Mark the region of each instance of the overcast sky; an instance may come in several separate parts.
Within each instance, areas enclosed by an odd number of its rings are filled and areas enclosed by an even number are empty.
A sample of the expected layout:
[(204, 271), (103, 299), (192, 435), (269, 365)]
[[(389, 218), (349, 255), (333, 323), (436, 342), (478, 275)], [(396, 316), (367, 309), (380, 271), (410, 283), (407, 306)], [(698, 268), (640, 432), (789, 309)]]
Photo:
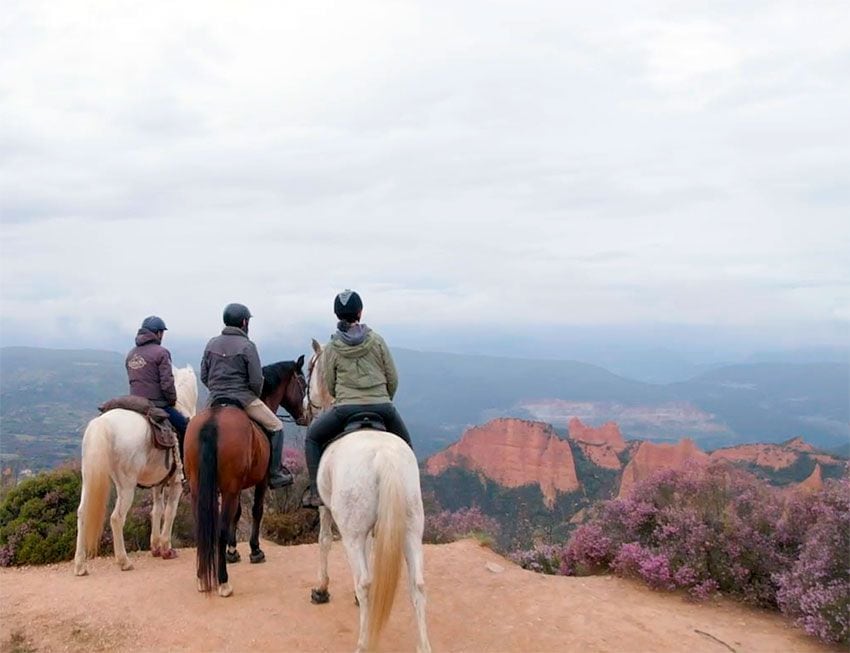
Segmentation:
[(771, 331), (836, 343), (846, 337), (850, 314), (850, 13), (845, 2), (434, 2), (267, 3), (231, 2), (27, 2), (4, 2), (0, 40), (0, 212), (2, 216), (2, 344), (96, 342), (102, 333), (129, 332), (150, 312), (164, 316), (172, 334), (207, 338), (218, 330), (223, 304), (238, 300), (251, 306), (259, 333), (286, 332), (305, 324), (333, 325), (332, 298), (343, 287), (358, 288), (366, 302), (365, 320), (376, 326), (422, 330), (473, 329), (507, 321), (515, 328), (673, 325)]

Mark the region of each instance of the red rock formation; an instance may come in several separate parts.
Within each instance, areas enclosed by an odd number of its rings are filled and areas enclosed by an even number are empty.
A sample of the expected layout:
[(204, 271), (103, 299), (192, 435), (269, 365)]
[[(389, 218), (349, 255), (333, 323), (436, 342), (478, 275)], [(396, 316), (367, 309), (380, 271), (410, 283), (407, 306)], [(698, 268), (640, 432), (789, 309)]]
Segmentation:
[(788, 468), (797, 461), (800, 454), (793, 449), (789, 449), (782, 445), (770, 444), (748, 444), (716, 450), (711, 453), (711, 458), (726, 460), (733, 462), (746, 462), (764, 467), (768, 467), (776, 470)]
[(805, 442), (802, 437), (798, 436), (779, 445), (791, 449), (795, 451), (809, 453), (813, 453), (817, 450), (810, 444)]
[(606, 444), (616, 451), (622, 451), (626, 448), (626, 444), (619, 429), (618, 425), (614, 422), (608, 422), (597, 428), (586, 426), (578, 417), (573, 417), (569, 422), (569, 436), (574, 440), (590, 444)]
[(619, 497), (626, 496), (635, 483), (648, 477), (660, 469), (681, 467), (687, 460), (694, 460), (701, 463), (708, 460), (709, 456), (698, 448), (694, 442), (687, 437), (674, 444), (658, 444), (650, 442), (641, 442), (637, 448), (632, 458), (623, 471), (619, 493)]
[(425, 467), (428, 474), (437, 475), (452, 467), (461, 467), (478, 472), (505, 487), (518, 487), (530, 484), (538, 484), (544, 496), (546, 505), (552, 508), (558, 492), (569, 493), (579, 489), (574, 460), (569, 444), (557, 436), (551, 426), (545, 423), (505, 418), (493, 420), (482, 426), (468, 429), (458, 442), (427, 460)]
[(569, 420), (569, 436), (576, 442), (586, 456), (595, 464), (601, 467), (611, 469), (620, 469), (622, 464), (617, 454), (625, 450), (626, 445), (618, 426), (615, 422), (608, 422), (597, 428), (586, 426), (577, 416)]
[(797, 483), (796, 489), (808, 492), (817, 492), (823, 488), (823, 482), (821, 468), (820, 464), (817, 463), (812, 473), (804, 480), (798, 484)]

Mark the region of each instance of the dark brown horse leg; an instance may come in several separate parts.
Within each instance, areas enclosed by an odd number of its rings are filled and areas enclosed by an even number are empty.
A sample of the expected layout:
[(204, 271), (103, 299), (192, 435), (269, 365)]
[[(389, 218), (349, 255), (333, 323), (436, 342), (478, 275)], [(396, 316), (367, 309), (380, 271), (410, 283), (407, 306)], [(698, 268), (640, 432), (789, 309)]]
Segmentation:
[(231, 523), (228, 538), (228, 547), (226, 555), (227, 562), (232, 564), (237, 563), (242, 559), (237, 549), (237, 543), (236, 534), (239, 521), (241, 517), (242, 508), (240, 500), (237, 504), (236, 513)]
[(221, 509), (219, 527), (218, 570), (218, 577), (219, 585), (218, 592), (219, 596), (226, 597), (231, 595), (233, 591), (228, 581), (228, 577), (226, 555), (226, 548), (230, 533), (231, 526), (237, 510), (240, 495), (237, 491), (235, 494), (222, 494)]
[(261, 524), (264, 510), (264, 498), (267, 488), (267, 484), (263, 482), (255, 486), (254, 501), (252, 508), (252, 531), (250, 541), (251, 552), (250, 559), (250, 563), (260, 563), (265, 561), (265, 555), (260, 547), (259, 540)]

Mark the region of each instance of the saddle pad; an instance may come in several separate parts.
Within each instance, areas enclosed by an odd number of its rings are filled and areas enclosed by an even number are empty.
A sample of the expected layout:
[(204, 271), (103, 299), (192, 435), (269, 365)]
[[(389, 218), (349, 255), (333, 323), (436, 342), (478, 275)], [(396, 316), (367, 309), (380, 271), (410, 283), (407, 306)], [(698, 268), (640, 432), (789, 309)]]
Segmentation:
[(160, 449), (170, 449), (177, 445), (177, 435), (170, 422), (166, 411), (154, 405), (150, 400), (143, 397), (129, 395), (112, 399), (99, 406), (99, 410), (103, 413), (116, 409), (130, 410), (139, 414), (146, 418), (150, 426), (154, 446)]

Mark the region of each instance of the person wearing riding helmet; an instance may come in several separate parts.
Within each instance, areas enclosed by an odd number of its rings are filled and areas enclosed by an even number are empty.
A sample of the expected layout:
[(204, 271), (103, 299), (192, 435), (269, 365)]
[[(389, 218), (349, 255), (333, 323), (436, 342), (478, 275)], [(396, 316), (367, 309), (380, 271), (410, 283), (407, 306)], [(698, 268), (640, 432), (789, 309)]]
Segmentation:
[(156, 406), (165, 410), (178, 435), (179, 450), (182, 461), (185, 434), (189, 420), (175, 408), (177, 396), (172, 369), (172, 362), (169, 350), (162, 346), (162, 339), (167, 328), (164, 321), (159, 316), (148, 316), (143, 321), (135, 337), (135, 347), (126, 355), (125, 366), (128, 376), (131, 395), (147, 398)]
[(259, 357), (255, 344), (248, 338), (249, 322), (252, 316), (248, 308), (242, 304), (232, 303), (226, 306), (223, 313), (224, 328), (219, 336), (212, 338), (208, 343), (202, 356), (200, 378), (209, 391), (208, 406), (213, 405), (217, 400), (227, 399), (238, 402), (249, 416), (265, 430), (270, 442), (271, 453), (269, 463), (269, 487), (277, 490), (293, 483), (293, 475), (281, 463), (283, 451), (283, 424), (260, 398), (264, 379)]
[(392, 403), (398, 384), (397, 371), (388, 346), (379, 334), (360, 322), (363, 308), (362, 300), (357, 292), (347, 289), (337, 295), (334, 301), (334, 312), (338, 319), (337, 330), (324, 350), (323, 379), (334, 401), (333, 405), (314, 420), (308, 429), (305, 442), (305, 456), (311, 484), (302, 502), (304, 507), (317, 508), (323, 505), (316, 484), (319, 462), (324, 447), (343, 431), (348, 421), (359, 412), (377, 413), (382, 419), (387, 431), (400, 437), (412, 447), (409, 433), (401, 417)]

